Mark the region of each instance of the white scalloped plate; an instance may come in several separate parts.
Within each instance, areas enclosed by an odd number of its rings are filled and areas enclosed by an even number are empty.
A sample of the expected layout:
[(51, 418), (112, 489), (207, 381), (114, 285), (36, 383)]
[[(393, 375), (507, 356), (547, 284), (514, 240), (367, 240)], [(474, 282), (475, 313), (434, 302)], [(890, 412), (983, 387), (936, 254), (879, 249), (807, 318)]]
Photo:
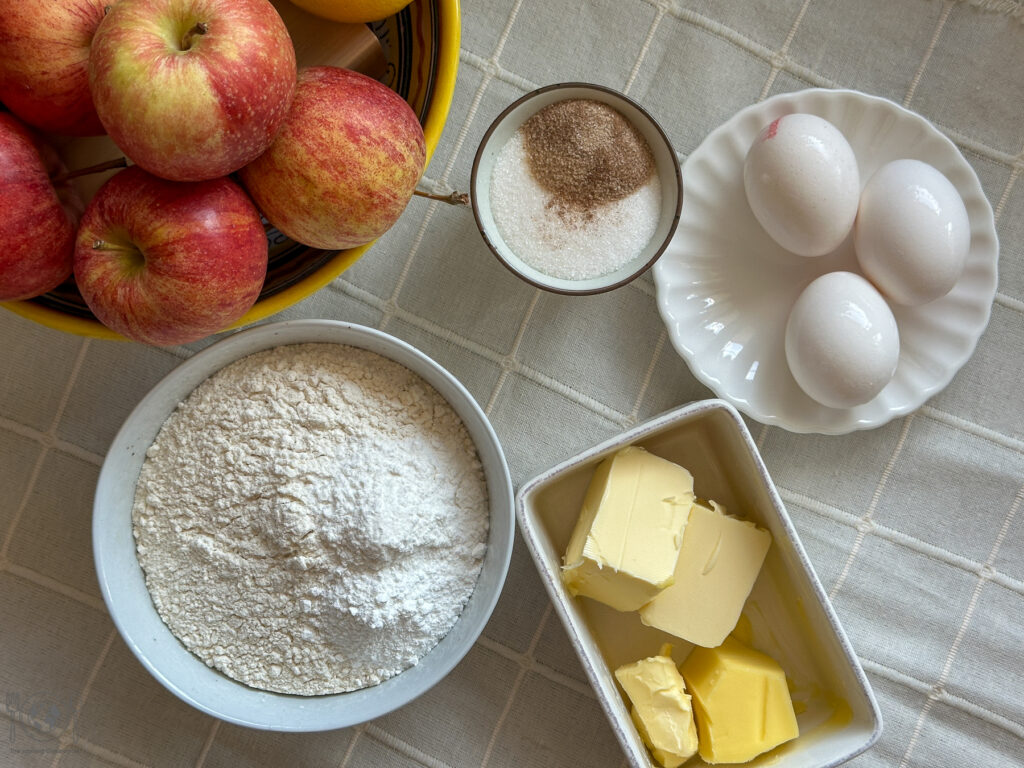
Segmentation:
[[(779, 95), (742, 110), (706, 138), (683, 165), (684, 200), (681, 219), (674, 238), (654, 268), (658, 307), (673, 345), (699, 380), (753, 419), (793, 431), (835, 434), (877, 427), (916, 408), (945, 387), (970, 356), (989, 319), (997, 281), (998, 242), (991, 208), (975, 173), (954, 144), (925, 119), (888, 100), (849, 90), (812, 89)], [(950, 294), (918, 308), (892, 306), (900, 332), (901, 354), (894, 378), (876, 398), (852, 409), (822, 407), (802, 392), (789, 371), (784, 352), (784, 331), (790, 308), (805, 286), (822, 274), (840, 269), (860, 273), (850, 237), (833, 253), (813, 260), (793, 255), (773, 242), (753, 217), (743, 190), (742, 169), (747, 150), (762, 127), (783, 114), (807, 112), (828, 119), (844, 133), (857, 156), (862, 185), (884, 163), (903, 157), (928, 162), (948, 177), (964, 200), (970, 220), (971, 244), (964, 273)]]

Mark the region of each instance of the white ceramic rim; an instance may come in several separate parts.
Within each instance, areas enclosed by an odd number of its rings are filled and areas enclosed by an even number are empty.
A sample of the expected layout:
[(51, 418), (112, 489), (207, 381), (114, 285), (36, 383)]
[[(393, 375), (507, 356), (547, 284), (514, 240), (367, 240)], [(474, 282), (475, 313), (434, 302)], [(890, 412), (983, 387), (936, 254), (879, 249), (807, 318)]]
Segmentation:
[[(415, 699), (445, 677), (470, 650), (485, 626), (499, 597), (510, 562), (515, 524), (512, 483), (499, 439), (474, 398), (452, 374), (413, 346), (375, 329), (335, 320), (294, 320), (255, 326), (222, 339), (181, 364), (159, 382), (132, 411), (111, 443), (97, 483), (92, 526), (95, 565), (102, 595), (116, 627), (133, 654), (156, 679), (181, 700), (214, 717), (243, 726), (274, 731), (317, 731), (347, 727), (379, 717)], [(141, 465), (146, 449), (170, 412), (202, 381), (231, 362), (252, 353), (285, 344), (324, 342), (365, 348), (408, 367), (437, 389), (463, 420), (477, 448), (485, 472), (490, 500), (490, 527), (487, 551), (475, 591), (448, 635), (416, 665), (378, 685), (347, 693), (318, 696), (296, 696), (253, 689), (212, 669), (189, 652), (163, 623), (153, 606), (137, 559), (131, 521), (134, 481), (129, 499), (117, 495), (124, 484), (114, 474), (126, 464)], [(150, 435), (145, 441), (131, 437), (139, 429)]]
[[(567, 82), (548, 85), (525, 94), (502, 111), (486, 130), (475, 155), (470, 177), (471, 206), (477, 226), (485, 243), (501, 264), (518, 277), (535, 287), (566, 295), (588, 295), (610, 291), (628, 283), (649, 269), (661, 256), (670, 243), (679, 221), (683, 198), (682, 175), (677, 155), (664, 129), (646, 109), (619, 91), (601, 85), (579, 82)], [(490, 174), (497, 156), (511, 135), (530, 117), (545, 106), (568, 99), (593, 99), (608, 104), (624, 115), (645, 138), (654, 155), (661, 185), (662, 205), (658, 225), (648, 244), (636, 257), (610, 273), (595, 278), (574, 280), (546, 275), (520, 259), (504, 242), (490, 209)]]
[[(653, 270), (659, 312), (667, 328), (670, 341), (696, 378), (745, 414), (761, 423), (783, 427), (789, 431), (840, 434), (878, 427), (911, 412), (946, 387), (956, 373), (968, 361), (989, 321), (998, 279), (998, 241), (992, 209), (977, 176), (956, 145), (925, 118), (889, 100), (850, 90), (811, 89), (781, 94), (745, 108), (709, 134), (683, 165), (685, 195), (683, 216), (672, 242)], [(741, 142), (746, 147), (754, 139), (739, 130), (740, 123), (766, 124), (779, 115), (797, 112), (821, 113), (822, 105), (839, 106), (885, 107), (893, 123), (911, 125), (936, 146), (941, 146), (942, 160), (953, 164), (961, 183), (956, 185), (968, 208), (973, 233), (982, 235), (979, 243), (973, 243), (968, 267), (973, 270), (972, 281), (982, 285), (975, 295), (969, 295), (977, 321), (954, 328), (961, 348), (941, 361), (942, 370), (924, 377), (916, 367), (909, 375), (902, 360), (892, 384), (871, 402), (849, 409), (827, 409), (808, 400), (808, 412), (781, 412), (784, 395), (767, 388), (745, 390), (743, 371), (736, 371), (728, 378), (711, 373), (710, 364), (715, 363), (710, 346), (705, 354), (690, 345), (697, 339), (692, 330), (693, 316), (685, 317), (677, 292), (668, 272), (677, 267), (688, 236), (686, 205), (695, 205), (706, 194), (693, 169), (702, 163), (742, 174), (742, 158), (724, 157), (730, 143)], [(708, 222), (709, 226), (729, 227), (730, 211), (721, 211), (721, 220)], [(899, 319), (918, 310), (892, 306)], [(904, 396), (882, 406), (890, 393), (903, 390)], [(758, 395), (761, 403), (753, 403), (748, 398), (751, 393)], [(939, 307), (943, 298), (932, 303)], [(861, 273), (855, 264), (851, 271)]]
[(622, 701), (608, 674), (602, 674), (598, 667), (603, 661), (594, 659), (584, 652), (579, 636), (581, 632), (568, 608), (568, 596), (558, 577), (547, 565), (540, 533), (534, 524), (527, 509), (527, 498), (564, 473), (581, 465), (599, 461), (624, 446), (634, 444), (652, 435), (715, 411), (721, 411), (730, 418), (754, 463), (787, 539), (813, 592), (821, 606), (836, 641), (870, 714), (871, 732), (861, 744), (820, 764), (814, 768), (834, 768), (871, 748), (880, 738), (883, 728), (882, 715), (871, 685), (804, 548), (744, 420), (731, 404), (721, 399), (711, 399), (690, 403), (665, 412), (618, 435), (605, 440), (543, 472), (521, 486), (516, 495), (516, 515), (525, 542), (554, 608), (565, 628), (601, 706), (632, 767), (641, 768), (656, 765), (649, 757), (646, 748), (637, 740), (631, 723), (613, 708), (612, 701)]

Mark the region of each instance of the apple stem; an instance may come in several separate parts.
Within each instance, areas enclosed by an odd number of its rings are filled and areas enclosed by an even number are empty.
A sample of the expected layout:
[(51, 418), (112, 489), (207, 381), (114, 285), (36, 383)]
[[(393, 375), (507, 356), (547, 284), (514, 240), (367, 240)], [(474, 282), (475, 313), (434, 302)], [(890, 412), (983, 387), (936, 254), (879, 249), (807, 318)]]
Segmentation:
[(209, 30), (209, 24), (206, 22), (198, 22), (183, 36), (181, 43), (181, 50), (186, 51), (191, 48), (194, 37), (198, 35), (205, 35)]
[(128, 248), (111, 244), (101, 239), (98, 239), (92, 242), (92, 249), (94, 250), (111, 251), (136, 252), (137, 248), (129, 247)]
[(73, 171), (67, 171), (54, 177), (51, 183), (58, 184), (76, 178), (117, 168), (122, 168), (127, 166), (127, 160), (124, 156), (116, 159), (107, 161), (91, 166)]
[(456, 206), (464, 206), (468, 207), (470, 204), (469, 195), (465, 193), (453, 192), (448, 195), (439, 195), (415, 189), (414, 195)]

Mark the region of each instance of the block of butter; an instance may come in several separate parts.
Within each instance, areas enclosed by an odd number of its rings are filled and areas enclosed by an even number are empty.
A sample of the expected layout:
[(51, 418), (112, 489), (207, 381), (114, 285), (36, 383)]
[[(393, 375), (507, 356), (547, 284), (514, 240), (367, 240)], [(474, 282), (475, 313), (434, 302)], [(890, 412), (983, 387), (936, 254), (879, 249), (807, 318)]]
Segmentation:
[(749, 761), (758, 755), (798, 736), (799, 731), (784, 671), (775, 660), (729, 637), (717, 648), (695, 647), (681, 666), (681, 672), (692, 698), (698, 732), (699, 754), (708, 763), (737, 763)]
[(671, 645), (662, 646), (661, 654), (619, 667), (614, 674), (631, 701), (631, 717), (643, 741), (657, 761), (666, 768), (676, 768), (698, 751), (698, 740), (691, 703), (691, 697), (686, 692), (684, 681), (671, 657)]
[(719, 645), (733, 629), (756, 580), (771, 542), (771, 534), (750, 522), (726, 515), (723, 507), (712, 501), (709, 507), (699, 501), (692, 506), (672, 584), (640, 609), (641, 622), (698, 645), (712, 647)]
[(637, 610), (671, 583), (693, 497), (693, 477), (686, 469), (637, 447), (628, 446), (599, 463), (589, 484), (582, 508), (563, 559), (562, 579), (571, 594), (588, 596), (621, 611)]

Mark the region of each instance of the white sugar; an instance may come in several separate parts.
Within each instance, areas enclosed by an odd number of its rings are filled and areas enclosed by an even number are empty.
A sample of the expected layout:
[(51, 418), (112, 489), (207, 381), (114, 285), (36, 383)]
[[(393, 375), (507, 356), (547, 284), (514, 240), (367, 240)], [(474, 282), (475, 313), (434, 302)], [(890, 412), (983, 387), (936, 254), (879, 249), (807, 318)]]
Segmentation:
[(593, 208), (585, 215), (578, 212), (567, 213), (535, 179), (529, 170), (523, 136), (517, 131), (497, 155), (490, 182), (490, 205), (498, 230), (506, 244), (523, 262), (547, 276), (575, 280), (596, 278), (613, 272), (639, 255), (649, 242), (657, 227), (661, 205), (661, 189), (657, 174), (628, 197)]

